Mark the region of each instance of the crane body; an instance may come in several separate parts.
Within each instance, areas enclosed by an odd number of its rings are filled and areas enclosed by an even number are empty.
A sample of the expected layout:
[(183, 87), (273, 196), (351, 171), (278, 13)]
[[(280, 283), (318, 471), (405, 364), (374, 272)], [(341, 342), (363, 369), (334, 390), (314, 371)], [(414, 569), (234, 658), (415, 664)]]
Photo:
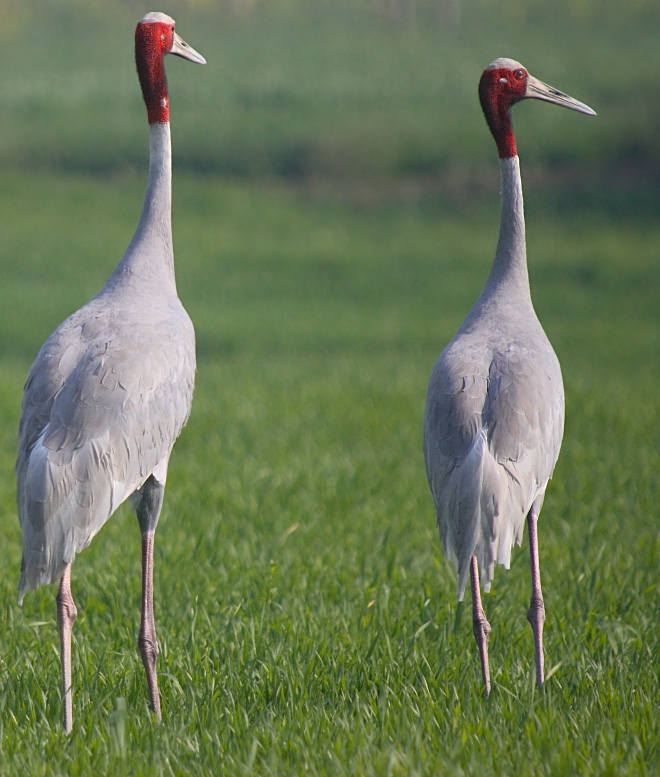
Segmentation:
[(171, 224), (171, 150), (168, 95), (163, 65), (164, 54), (173, 53), (203, 65), (204, 60), (174, 33), (174, 20), (161, 13), (148, 13), (136, 29), (136, 59), (150, 122), (150, 151), (149, 174), (142, 213), (132, 241), (117, 268), (97, 296), (62, 323), (44, 344), (33, 363), (24, 389), (16, 470), (18, 511), (24, 542), (19, 594), (20, 603), (28, 590), (44, 584), (61, 582), (57, 600), (62, 653), (64, 724), (67, 734), (72, 728), (71, 631), (77, 614), (70, 587), (71, 568), (75, 555), (86, 548), (117, 507), (129, 497), (137, 514), (142, 536), (143, 570), (142, 619), (139, 644), (148, 679), (152, 706), (159, 720), (161, 715), (155, 668), (158, 650), (153, 615), (153, 541), (162, 503), (170, 452), (190, 413), (195, 373), (195, 339), (193, 325), (176, 293)]
[(424, 449), (427, 475), (436, 508), (438, 526), (447, 556), (455, 561), (460, 601), (470, 576), (473, 600), (473, 626), (478, 645), (486, 694), (491, 691), (487, 648), (490, 628), (481, 604), (480, 583), (489, 591), (497, 563), (509, 568), (513, 544), (521, 544), (526, 520), (529, 526), (532, 561), (532, 601), (528, 615), (535, 637), (537, 682), (544, 683), (542, 628), (545, 617), (538, 560), (537, 521), (560, 448), (564, 422), (564, 396), (560, 364), (532, 306), (527, 266), (524, 211), (519, 161), (510, 118), (510, 107), (523, 98), (534, 97), (592, 115), (592, 109), (533, 78), (518, 62), (501, 58), (490, 65), (481, 77), (480, 92), (482, 106), (499, 150), (502, 204), (499, 239), (491, 271), (479, 298), (456, 334), (437, 361), (429, 382), (424, 423)]

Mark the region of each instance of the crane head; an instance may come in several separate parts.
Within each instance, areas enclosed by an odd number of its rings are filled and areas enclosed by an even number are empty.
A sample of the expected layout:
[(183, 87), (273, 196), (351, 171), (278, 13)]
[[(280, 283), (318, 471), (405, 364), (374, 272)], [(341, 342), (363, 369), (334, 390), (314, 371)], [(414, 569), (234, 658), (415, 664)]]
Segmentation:
[(175, 22), (171, 17), (159, 12), (152, 12), (145, 15), (137, 25), (135, 35), (135, 51), (137, 70), (147, 109), (150, 124), (169, 122), (169, 99), (167, 91), (167, 84), (163, 62), (165, 54), (173, 54), (198, 64), (206, 64), (204, 57), (183, 41), (175, 31)]
[(167, 54), (173, 54), (198, 64), (206, 64), (205, 58), (186, 43), (181, 38), (175, 31), (175, 21), (166, 14), (158, 12), (149, 12), (141, 19), (136, 28), (136, 55), (139, 48), (154, 56), (163, 57)]
[(596, 113), (590, 107), (531, 76), (524, 66), (512, 59), (500, 58), (490, 64), (483, 73), (479, 85), (479, 97), (488, 124), (495, 138), (501, 157), (516, 156), (515, 140), (510, 119), (510, 108), (516, 103), (528, 98), (537, 99), (568, 108), (594, 117)]

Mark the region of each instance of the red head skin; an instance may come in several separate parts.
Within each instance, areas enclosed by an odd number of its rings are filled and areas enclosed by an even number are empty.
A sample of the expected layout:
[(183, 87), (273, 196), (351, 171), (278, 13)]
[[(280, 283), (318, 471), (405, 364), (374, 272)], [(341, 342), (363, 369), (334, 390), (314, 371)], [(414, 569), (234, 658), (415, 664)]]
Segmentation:
[(135, 35), (135, 52), (137, 69), (150, 124), (169, 122), (169, 102), (166, 77), (164, 67), (164, 56), (172, 50), (174, 29), (173, 25), (162, 22), (142, 22), (137, 25)]
[(510, 112), (511, 106), (525, 98), (526, 94), (528, 76), (527, 71), (522, 68), (514, 70), (498, 68), (484, 70), (479, 85), (479, 96), (484, 115), (496, 142), (500, 159), (517, 156), (517, 152)]

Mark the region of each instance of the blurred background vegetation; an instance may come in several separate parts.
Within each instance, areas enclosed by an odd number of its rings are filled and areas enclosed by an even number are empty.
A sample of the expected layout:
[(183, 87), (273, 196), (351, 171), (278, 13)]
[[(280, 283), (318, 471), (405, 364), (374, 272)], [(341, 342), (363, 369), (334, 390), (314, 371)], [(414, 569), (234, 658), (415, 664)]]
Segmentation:
[[(528, 188), (543, 188), (546, 204), (638, 211), (651, 209), (649, 193), (660, 179), (660, 45), (660, 4), (655, 0), (554, 0), (234, 0), (169, 0), (158, 7), (176, 17), (181, 35), (205, 55), (209, 63), (202, 73), (184, 63), (170, 62), (176, 166), (195, 173), (280, 181), (359, 200), (417, 198), (430, 194), (460, 206), (497, 187), (493, 146), (480, 113), (475, 89), (483, 67), (499, 55), (518, 58), (538, 77), (592, 105), (598, 112), (597, 124), (565, 111), (523, 104), (517, 108), (519, 144)], [(133, 63), (132, 36), (135, 19), (155, 5), (141, 0), (4, 0), (0, 84), (0, 167), (6, 169), (113, 173), (144, 169), (146, 143), (143, 111)]]

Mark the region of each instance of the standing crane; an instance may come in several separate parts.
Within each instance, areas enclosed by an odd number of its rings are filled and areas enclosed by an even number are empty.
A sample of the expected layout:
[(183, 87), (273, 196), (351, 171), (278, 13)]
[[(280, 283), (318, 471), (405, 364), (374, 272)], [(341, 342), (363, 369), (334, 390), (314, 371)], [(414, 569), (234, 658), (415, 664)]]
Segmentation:
[(156, 673), (158, 650), (153, 611), (153, 550), (171, 450), (190, 414), (196, 362), (194, 328), (176, 292), (171, 225), (171, 148), (167, 83), (163, 59), (168, 52), (202, 65), (206, 61), (176, 34), (174, 20), (162, 13), (148, 13), (137, 25), (135, 36), (136, 65), (148, 114), (150, 134), (149, 174), (142, 213), (132, 241), (117, 268), (96, 297), (62, 323), (44, 344), (33, 363), (24, 389), (16, 469), (18, 510), (22, 530), (23, 552), (19, 590), (20, 604), (27, 590), (58, 581), (57, 609), (61, 647), (64, 730), (69, 733), (72, 727), (71, 633), (77, 612), (71, 592), (71, 566), (76, 554), (85, 548), (117, 508), (129, 497), (137, 515), (142, 537), (142, 604), (139, 648), (147, 676), (151, 705), (159, 722), (161, 715)]
[(537, 523), (546, 488), (557, 460), (563, 434), (564, 396), (560, 365), (536, 315), (531, 300), (526, 257), (525, 228), (520, 170), (510, 113), (513, 104), (529, 97), (595, 116), (593, 109), (532, 77), (520, 63), (503, 57), (490, 64), (481, 77), (478, 94), (485, 117), (496, 142), (500, 160), (502, 205), (499, 239), (492, 268), (479, 298), (452, 340), (439, 357), (429, 381), (424, 422), (424, 449), (427, 475), (436, 508), (438, 525), (446, 555), (455, 561), (458, 579), (458, 598), (462, 601), (469, 573), (472, 588), (473, 630), (477, 642), (486, 696), (490, 693), (488, 642), (491, 629), (481, 603), (479, 569), (485, 591), (489, 592), (496, 562), (509, 568), (513, 542), (521, 543), (527, 517), (531, 556), (532, 598), (527, 616), (534, 634), (537, 684), (544, 683), (543, 628), (545, 617), (538, 556)]

